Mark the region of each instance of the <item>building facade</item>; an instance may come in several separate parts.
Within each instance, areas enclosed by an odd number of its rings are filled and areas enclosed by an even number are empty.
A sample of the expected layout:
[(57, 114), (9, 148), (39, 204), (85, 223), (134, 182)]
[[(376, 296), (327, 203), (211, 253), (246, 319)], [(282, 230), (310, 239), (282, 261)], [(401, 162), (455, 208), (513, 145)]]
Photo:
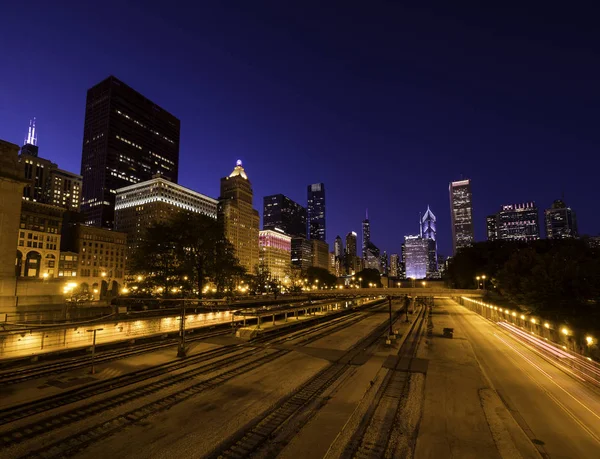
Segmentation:
[(223, 225), (225, 235), (233, 246), (235, 255), (238, 259), (241, 266), (245, 268), (248, 273), (254, 273), (259, 263), (259, 212), (253, 208), (253, 193), (252, 186), (244, 169), (241, 160), (238, 160), (234, 169), (230, 175), (221, 179), (221, 190), (218, 208), (218, 217)]
[(534, 202), (526, 202), (526, 203), (507, 205), (503, 205), (501, 209), (496, 215), (496, 225), (497, 239), (502, 240), (529, 241), (540, 239), (539, 220), (539, 214)]
[(389, 273), (390, 277), (395, 278), (399, 278), (400, 268), (400, 256), (397, 254), (391, 254), (390, 257), (390, 264)]
[(363, 259), (367, 259), (367, 250), (370, 240), (370, 222), (368, 218), (368, 209), (366, 212), (365, 219), (362, 223), (362, 250), (361, 252)]
[(426, 240), (428, 245), (428, 258), (427, 277), (435, 277), (435, 273), (438, 273), (437, 252), (437, 243), (436, 238), (437, 234), (436, 225), (437, 220), (435, 216), (428, 206), (426, 212), (422, 217), (420, 222), (422, 238)]
[(309, 238), (324, 241), (326, 241), (326, 226), (325, 187), (323, 183), (318, 183), (307, 186), (307, 224), (308, 222), (307, 234)]
[(427, 239), (424, 239), (419, 236), (405, 236), (405, 248), (406, 278), (419, 279), (425, 279), (427, 276), (427, 272), (429, 261), (429, 243)]
[(177, 184), (179, 157), (180, 123), (178, 119), (142, 95), (113, 76), (110, 76), (87, 91), (82, 151), (81, 174), (83, 178), (82, 202), (81, 207), (88, 225), (112, 228), (114, 224), (114, 211), (116, 190), (130, 185), (149, 180), (156, 174), (162, 175)]
[(277, 228), (282, 230), (287, 234), (294, 237), (306, 237), (306, 208), (282, 194), (278, 194), (264, 197), (263, 202), (263, 229), (269, 229), (274, 230)]
[(128, 246), (132, 251), (143, 239), (146, 228), (155, 223), (164, 222), (170, 219), (179, 212), (201, 213), (216, 219), (218, 201), (214, 199), (172, 182), (162, 177), (158, 177), (122, 188), (116, 190), (115, 197), (115, 230), (126, 233)]
[(293, 237), (291, 243), (291, 258), (292, 266), (297, 269), (301, 270), (303, 272), (307, 270), (312, 264), (312, 248), (311, 241), (303, 237)]
[(22, 204), (15, 270), (16, 277), (54, 278), (58, 277), (58, 265), (61, 243), (62, 218), (64, 209), (46, 204), (24, 200)]
[(548, 239), (561, 239), (578, 238), (578, 233), (576, 213), (561, 200), (555, 200), (550, 209), (545, 209), (545, 219), (546, 235)]
[(471, 181), (469, 179), (459, 181), (451, 182), (449, 187), (450, 197), (451, 217), (453, 252), (455, 254), (462, 248), (470, 246), (474, 243), (474, 238), (473, 215), (472, 204)]
[(353, 231), (347, 234), (346, 237), (345, 263), (346, 273), (351, 275), (358, 272), (357, 259), (357, 233)]
[(311, 266), (324, 269), (329, 271), (329, 245), (324, 241), (314, 239), (310, 240), (311, 244)]
[(497, 216), (495, 215), (491, 215), (486, 217), (486, 224), (487, 240), (489, 241), (493, 241), (497, 239)]
[(290, 278), (291, 268), (291, 237), (280, 231), (276, 230), (259, 230), (260, 265), (261, 269), (265, 269), (275, 281), (282, 282), (286, 277)]

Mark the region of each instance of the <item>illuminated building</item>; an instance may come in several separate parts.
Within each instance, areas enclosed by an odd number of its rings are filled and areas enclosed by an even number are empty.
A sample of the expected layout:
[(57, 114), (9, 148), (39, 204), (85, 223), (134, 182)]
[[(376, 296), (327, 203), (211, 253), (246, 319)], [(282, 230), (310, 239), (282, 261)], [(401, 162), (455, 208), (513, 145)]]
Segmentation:
[(341, 276), (339, 262), (338, 262), (334, 252), (330, 252), (329, 255), (329, 272), (337, 277)]
[(177, 212), (184, 211), (204, 214), (217, 219), (217, 200), (171, 182), (160, 176), (149, 180), (115, 190), (115, 230), (127, 233), (127, 245), (132, 249), (143, 239), (145, 230), (152, 224), (166, 221), (175, 216)]
[(437, 252), (437, 244), (436, 237), (437, 233), (436, 228), (436, 218), (428, 206), (428, 207), (420, 222), (421, 230), (421, 237), (428, 242), (428, 256), (427, 277), (435, 277), (434, 273), (438, 273)]
[(81, 199), (82, 177), (79, 175), (59, 169), (54, 169), (50, 175), (50, 183), (48, 203), (56, 206), (63, 207), (69, 210), (75, 211), (79, 211)]
[(577, 238), (578, 234), (576, 215), (574, 211), (561, 200), (557, 200), (553, 202), (551, 209), (545, 209), (545, 219), (546, 235), (548, 239), (554, 239)]
[(366, 212), (365, 219), (362, 223), (362, 255), (363, 259), (367, 260), (367, 251), (368, 245), (370, 241), (370, 222), (368, 218), (368, 209)]
[(343, 258), (344, 250), (343, 242), (341, 237), (339, 235), (335, 237), (334, 248), (334, 253), (335, 255), (338, 259)]
[(324, 241), (314, 239), (310, 240), (311, 246), (311, 266), (329, 270), (329, 248), (328, 244)]
[(369, 240), (366, 247), (365, 256), (362, 258), (364, 263), (364, 267), (370, 269), (375, 269), (381, 272), (382, 271), (381, 260), (380, 249), (376, 246)]
[(325, 199), (325, 187), (323, 183), (318, 183), (307, 186), (307, 216), (308, 228), (307, 235), (309, 239), (312, 239), (324, 241), (326, 240), (326, 222)]
[(306, 237), (306, 208), (282, 194), (277, 194), (264, 197), (263, 201), (264, 205), (263, 210), (263, 229), (280, 229), (287, 234), (296, 237)]
[(82, 151), (81, 174), (83, 178), (82, 208), (87, 224), (111, 228), (114, 226), (114, 210), (116, 190), (151, 179), (155, 175), (161, 175), (175, 183), (178, 179), (180, 121), (175, 117), (112, 75), (87, 91)]
[(486, 217), (486, 224), (487, 240), (489, 241), (493, 241), (497, 239), (497, 228), (496, 215), (491, 215)]
[(380, 271), (383, 275), (387, 276), (389, 273), (389, 263), (387, 253), (388, 252), (384, 251), (380, 258), (380, 265), (381, 269)]
[(400, 256), (397, 254), (391, 254), (390, 257), (390, 266), (389, 273), (390, 277), (395, 278), (399, 278), (400, 270)]
[(292, 266), (302, 271), (306, 271), (310, 267), (312, 263), (312, 248), (311, 241), (306, 239), (305, 237), (293, 237), (291, 243)]
[(406, 278), (423, 279), (427, 277), (427, 273), (429, 262), (429, 240), (421, 238), (420, 236), (405, 236), (404, 249), (406, 268)]
[(248, 273), (254, 273), (259, 261), (259, 244), (258, 240), (259, 228), (259, 212), (253, 208), (253, 193), (252, 186), (242, 165), (242, 160), (238, 160), (234, 169), (230, 175), (221, 179), (221, 191), (219, 199), (218, 216), (223, 225), (225, 235), (233, 246), (235, 255), (238, 259), (241, 266), (245, 268)]
[(538, 215), (538, 210), (534, 202), (528, 202), (519, 204), (507, 205), (502, 206), (500, 211), (496, 215), (496, 225), (497, 239), (502, 240), (530, 241), (540, 239)]
[(259, 231), (259, 245), (260, 267), (265, 269), (271, 276), (271, 278), (279, 282), (283, 281), (286, 276), (290, 277), (291, 263), (291, 242), (292, 238), (288, 235), (280, 231), (267, 229)]
[(453, 244), (453, 253), (456, 254), (458, 250), (472, 245), (474, 240), (471, 184), (469, 179), (459, 181), (451, 182), (449, 188), (450, 195), (451, 215), (452, 236)]
[(26, 200), (22, 202), (19, 232), (17, 246), (16, 272), (17, 277), (53, 278), (58, 276), (58, 263), (60, 251), (63, 208)]
[(352, 274), (358, 272), (357, 251), (357, 233), (353, 231), (347, 234), (346, 237), (345, 265), (347, 274)]

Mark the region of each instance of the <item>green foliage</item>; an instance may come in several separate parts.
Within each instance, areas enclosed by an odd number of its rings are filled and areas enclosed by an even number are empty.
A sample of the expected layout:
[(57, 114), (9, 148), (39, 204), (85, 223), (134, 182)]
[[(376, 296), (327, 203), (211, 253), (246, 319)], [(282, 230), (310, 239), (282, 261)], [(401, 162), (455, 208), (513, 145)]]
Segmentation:
[(568, 323), (600, 326), (600, 254), (581, 241), (575, 240), (541, 240), (530, 244), (499, 241), (476, 244), (472, 247), (462, 250), (451, 260), (446, 279), (447, 283), (456, 288), (475, 288), (475, 276), (485, 274), (488, 279), (487, 287), (493, 289), (512, 304), (529, 313), (539, 315), (550, 320), (560, 320)]
[(185, 290), (194, 291), (200, 298), (207, 280), (212, 280), (219, 291), (233, 287), (235, 280), (245, 273), (234, 255), (233, 247), (226, 239), (222, 228), (216, 220), (205, 215), (193, 213), (179, 213), (175, 218), (167, 222), (154, 224), (147, 229), (144, 240), (134, 253), (132, 267), (135, 275), (143, 274), (146, 284), (164, 287), (168, 293), (174, 288), (181, 287)]
[(307, 270), (305, 275), (308, 280), (308, 286), (317, 285), (320, 287), (324, 287), (335, 288), (337, 281), (337, 277), (329, 272), (327, 269), (316, 267), (309, 267)]
[(367, 268), (355, 274), (356, 281), (360, 283), (361, 288), (370, 288), (369, 284), (374, 284), (381, 289), (382, 285), (380, 272), (377, 269)]

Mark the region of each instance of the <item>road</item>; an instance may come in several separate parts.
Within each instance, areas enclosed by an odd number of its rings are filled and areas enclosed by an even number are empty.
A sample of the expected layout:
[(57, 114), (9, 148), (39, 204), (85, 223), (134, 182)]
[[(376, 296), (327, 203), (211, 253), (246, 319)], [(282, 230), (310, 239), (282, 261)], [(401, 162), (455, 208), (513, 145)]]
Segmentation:
[(445, 305), (451, 316), (461, 328), (472, 347), (482, 369), (521, 427), (537, 447), (542, 456), (554, 458), (587, 458), (600, 457), (600, 391), (577, 380), (541, 357), (507, 332), (475, 313), (448, 300)]

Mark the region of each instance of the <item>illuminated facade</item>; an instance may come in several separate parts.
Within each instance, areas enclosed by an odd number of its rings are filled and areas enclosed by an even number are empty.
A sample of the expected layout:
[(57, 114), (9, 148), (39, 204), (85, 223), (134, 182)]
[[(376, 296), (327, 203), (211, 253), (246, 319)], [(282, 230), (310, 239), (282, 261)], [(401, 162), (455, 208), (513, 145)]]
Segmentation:
[(474, 236), (471, 187), (470, 179), (452, 182), (449, 187), (450, 197), (453, 252), (455, 255), (459, 249), (470, 246), (474, 243)]
[(307, 217), (308, 227), (307, 234), (310, 239), (314, 239), (324, 241), (326, 240), (326, 222), (325, 199), (325, 187), (323, 183), (318, 183), (307, 186)]
[(235, 255), (238, 259), (241, 266), (245, 268), (248, 273), (254, 273), (259, 263), (259, 212), (253, 208), (253, 192), (252, 187), (240, 160), (238, 160), (232, 173), (228, 176), (221, 179), (221, 194), (219, 198), (218, 217), (222, 223), (226, 237), (233, 246)]
[(437, 219), (428, 206), (427, 209), (420, 222), (422, 238), (426, 240), (428, 245), (428, 258), (427, 277), (435, 277), (434, 273), (438, 273), (437, 252), (437, 247), (436, 234), (437, 236), (436, 223)]
[(429, 243), (427, 239), (424, 239), (419, 236), (405, 236), (404, 249), (406, 268), (406, 278), (423, 279), (427, 277), (427, 273), (429, 261)]
[(310, 240), (311, 244), (311, 266), (329, 270), (329, 248), (328, 244), (324, 241), (318, 240)]
[(171, 182), (162, 177), (157, 177), (152, 179), (122, 188), (116, 190), (115, 197), (115, 230), (127, 233), (128, 246), (132, 249), (143, 239), (146, 228), (152, 224), (169, 220), (178, 212), (184, 211), (204, 214), (217, 219), (217, 200), (196, 192), (180, 185)]
[(561, 200), (557, 200), (553, 202), (551, 209), (545, 209), (545, 219), (546, 235), (548, 239), (559, 239), (578, 238), (578, 233), (576, 213)]
[(391, 254), (390, 257), (390, 266), (389, 273), (390, 277), (395, 278), (399, 278), (400, 270), (400, 256), (397, 254)]
[(527, 202), (527, 203), (504, 205), (496, 215), (496, 225), (497, 239), (502, 240), (531, 241), (539, 239), (540, 237), (538, 210), (534, 202)]
[(291, 244), (292, 238), (284, 233), (276, 230), (261, 230), (259, 231), (260, 267), (266, 269), (273, 279), (281, 282), (285, 278), (290, 276), (291, 268)]
[(20, 225), (17, 244), (16, 275), (23, 277), (50, 278), (58, 277), (58, 264), (60, 252), (62, 221), (64, 209), (57, 207), (31, 201), (22, 201)]
[(367, 251), (368, 245), (370, 241), (370, 222), (368, 218), (368, 209), (366, 212), (366, 217), (364, 221), (363, 219), (362, 226), (362, 255), (363, 259), (367, 259)]
[(493, 241), (497, 239), (497, 216), (495, 215), (491, 215), (486, 217), (486, 226), (487, 240), (489, 241)]
[(280, 229), (284, 232), (294, 237), (306, 237), (306, 208), (282, 194), (278, 194), (264, 197), (263, 201), (264, 205), (263, 210), (263, 229)]
[(48, 203), (57, 206), (65, 208), (74, 211), (79, 211), (81, 200), (82, 176), (59, 169), (54, 169), (50, 175), (50, 183)]
[(115, 77), (111, 76), (87, 91), (82, 151), (81, 174), (83, 178), (82, 203), (82, 211), (86, 217), (86, 223), (91, 225), (112, 228), (114, 224), (114, 210), (116, 190), (151, 179), (155, 175), (162, 175), (176, 184), (178, 177), (180, 121), (175, 117)]
[(357, 233), (353, 231), (347, 234), (346, 237), (345, 265), (347, 274), (352, 274), (358, 272), (357, 253)]

